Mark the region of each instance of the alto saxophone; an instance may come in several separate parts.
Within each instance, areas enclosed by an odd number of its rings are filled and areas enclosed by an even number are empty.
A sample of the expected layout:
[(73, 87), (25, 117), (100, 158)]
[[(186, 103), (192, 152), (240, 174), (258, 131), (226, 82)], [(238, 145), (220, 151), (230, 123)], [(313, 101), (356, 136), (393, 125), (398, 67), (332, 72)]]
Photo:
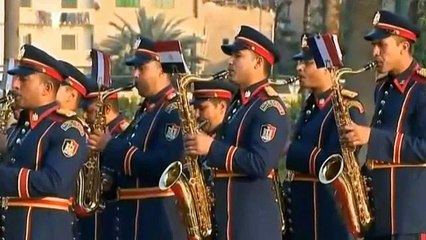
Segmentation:
[(5, 97), (0, 98), (0, 104), (2, 105), (0, 109), (0, 133), (2, 134), (6, 134), (7, 128), (7, 126), (13, 111), (12, 108), (13, 103), (14, 105), (14, 98), (12, 93), (9, 93), (4, 96)]
[[(185, 222), (187, 234), (190, 239), (204, 239), (209, 237), (212, 233), (212, 206), (213, 198), (210, 190), (206, 184), (198, 157), (193, 155), (186, 155), (183, 162), (188, 169), (189, 176), (186, 176), (183, 171), (183, 166), (181, 162), (177, 161), (170, 164), (161, 175), (159, 182), (159, 189), (164, 190), (171, 189), (175, 194)], [(178, 104), (179, 114), (181, 118), (182, 134), (195, 134), (200, 130), (188, 99), (188, 88), (192, 82), (209, 81), (226, 77), (229, 71), (223, 71), (207, 78), (202, 78), (192, 75), (185, 75), (177, 80)]]
[(353, 70), (349, 68), (344, 68), (336, 70), (331, 70), (332, 76), (332, 105), (338, 132), (342, 155), (338, 154), (333, 154), (324, 162), (320, 168), (318, 176), (321, 183), (326, 184), (331, 183), (336, 192), (338, 199), (336, 199), (340, 204), (344, 219), (350, 232), (356, 237), (362, 237), (372, 224), (373, 218), (368, 193), (367, 180), (365, 176), (361, 175), (360, 167), (355, 154), (356, 148), (347, 145), (342, 139), (344, 132), (344, 127), (351, 122), (348, 106), (344, 101), (342, 94), (342, 87), (339, 81), (344, 74), (357, 74), (375, 68), (378, 63), (374, 61), (367, 64), (362, 68), (357, 70)]
[[(74, 209), (78, 216), (86, 216), (104, 208), (104, 203), (101, 198), (103, 191), (103, 180), (100, 165), (100, 152), (92, 150), (90, 150), (87, 159), (79, 173), (77, 181), (77, 191), (74, 205)], [(134, 85), (131, 86), (108, 90), (103, 92), (99, 92), (96, 102), (97, 108), (94, 121), (90, 127), (91, 131), (96, 130), (102, 132), (106, 132), (105, 104), (105, 100), (111, 95), (120, 91), (132, 88)]]

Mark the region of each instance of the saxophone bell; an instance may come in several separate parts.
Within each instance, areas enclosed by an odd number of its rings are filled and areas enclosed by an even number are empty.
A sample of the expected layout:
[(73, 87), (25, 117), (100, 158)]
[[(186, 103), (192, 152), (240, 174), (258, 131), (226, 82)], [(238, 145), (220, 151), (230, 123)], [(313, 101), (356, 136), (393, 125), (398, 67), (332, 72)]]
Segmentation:
[(323, 184), (327, 184), (331, 183), (338, 178), (341, 174), (344, 168), (344, 162), (343, 157), (339, 154), (332, 154), (332, 155), (328, 157), (320, 167), (318, 177), (319, 177), (319, 181)]

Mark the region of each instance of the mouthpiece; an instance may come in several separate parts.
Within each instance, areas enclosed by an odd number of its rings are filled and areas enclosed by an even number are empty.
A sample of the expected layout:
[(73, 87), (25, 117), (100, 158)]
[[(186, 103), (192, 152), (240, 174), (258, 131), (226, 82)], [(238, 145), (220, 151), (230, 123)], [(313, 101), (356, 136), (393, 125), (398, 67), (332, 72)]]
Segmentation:
[(373, 61), (371, 62), (370, 62), (364, 66), (365, 71), (372, 69), (374, 69), (377, 65), (378, 64), (377, 61)]
[(292, 77), (285, 79), (281, 81), (270, 82), (271, 85), (274, 86), (279, 86), (292, 84), (300, 80), (300, 76), (292, 76)]
[(212, 75), (213, 80), (217, 80), (227, 78), (229, 74), (229, 71), (227, 70), (223, 70), (219, 72), (214, 74), (215, 75)]

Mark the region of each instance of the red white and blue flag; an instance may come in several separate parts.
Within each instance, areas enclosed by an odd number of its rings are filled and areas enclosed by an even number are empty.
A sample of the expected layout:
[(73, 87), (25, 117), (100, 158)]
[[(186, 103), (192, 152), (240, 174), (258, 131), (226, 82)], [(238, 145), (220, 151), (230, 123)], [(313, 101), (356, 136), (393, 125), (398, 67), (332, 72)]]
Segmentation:
[(90, 54), (92, 62), (92, 71), (91, 75), (96, 81), (99, 88), (110, 88), (112, 83), (111, 77), (112, 65), (110, 55), (107, 54), (99, 50), (93, 49), (92, 49)]

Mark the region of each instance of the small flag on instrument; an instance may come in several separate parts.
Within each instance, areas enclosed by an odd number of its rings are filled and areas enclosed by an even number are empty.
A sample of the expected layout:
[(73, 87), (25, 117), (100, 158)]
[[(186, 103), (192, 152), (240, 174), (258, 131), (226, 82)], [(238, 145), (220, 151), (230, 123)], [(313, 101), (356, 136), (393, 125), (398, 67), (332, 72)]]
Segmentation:
[(111, 59), (109, 55), (99, 50), (93, 49), (92, 49), (90, 54), (92, 61), (92, 72), (91, 74), (92, 78), (96, 79), (97, 84), (99, 88), (107, 88), (111, 87), (112, 82), (111, 78), (111, 74), (112, 68)]
[(312, 36), (307, 39), (307, 43), (311, 51), (314, 58), (316, 64), (319, 69), (324, 67), (329, 68), (335, 68), (333, 67), (339, 68), (343, 66), (342, 58), (342, 54), (338, 40), (337, 36), (335, 34), (331, 34), (327, 33), (322, 35), (318, 34)]
[(157, 42), (155, 46), (156, 51), (160, 56), (160, 61), (162, 65), (164, 71), (168, 73), (189, 73), (189, 69), (186, 64), (182, 53), (182, 49), (180, 41), (176, 40), (166, 41)]
[(3, 72), (2, 84), (2, 88), (7, 94), (12, 88), (13, 75), (7, 74), (7, 71), (15, 67), (17, 63), (17, 60), (12, 58), (6, 60), (4, 65)]

